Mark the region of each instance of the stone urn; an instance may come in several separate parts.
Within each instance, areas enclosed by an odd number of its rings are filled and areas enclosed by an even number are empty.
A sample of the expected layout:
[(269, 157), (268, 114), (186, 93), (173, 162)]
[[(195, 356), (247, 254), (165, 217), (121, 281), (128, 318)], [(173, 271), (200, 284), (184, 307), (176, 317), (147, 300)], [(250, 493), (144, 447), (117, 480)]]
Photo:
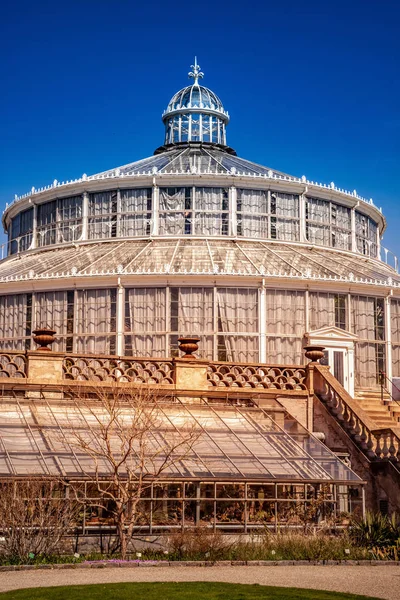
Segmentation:
[(198, 350), (198, 343), (201, 339), (198, 337), (192, 336), (190, 337), (182, 337), (178, 338), (179, 348), (180, 351), (184, 352), (184, 355), (180, 358), (188, 360), (196, 360), (196, 357), (192, 354)]
[(311, 345), (304, 347), (305, 353), (306, 358), (310, 359), (312, 363), (318, 363), (318, 361), (324, 357), (324, 353), (325, 347), (321, 346)]
[(51, 351), (51, 348), (47, 347), (55, 341), (55, 337), (56, 331), (50, 329), (44, 328), (36, 329), (33, 333), (33, 338), (34, 342), (38, 345), (37, 351)]

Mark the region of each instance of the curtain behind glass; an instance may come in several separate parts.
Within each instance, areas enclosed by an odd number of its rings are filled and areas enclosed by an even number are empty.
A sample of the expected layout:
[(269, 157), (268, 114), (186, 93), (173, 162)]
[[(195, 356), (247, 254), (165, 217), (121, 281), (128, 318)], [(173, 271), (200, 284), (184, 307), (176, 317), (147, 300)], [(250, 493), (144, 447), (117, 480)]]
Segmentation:
[(112, 234), (116, 226), (117, 211), (116, 200), (116, 190), (98, 193), (89, 194), (89, 214), (88, 233), (89, 239), (99, 239), (111, 237), (116, 237)]
[(150, 232), (148, 227), (151, 217), (151, 208), (151, 189), (146, 188), (142, 189), (121, 190), (121, 204), (120, 208), (121, 212), (120, 235), (123, 237), (130, 237), (147, 235)]
[(196, 188), (195, 193), (195, 202), (194, 233), (201, 235), (223, 235), (228, 233), (227, 228), (227, 222), (224, 228), (222, 216), (224, 213), (228, 214), (228, 191), (223, 188)]
[(322, 327), (335, 326), (335, 312), (334, 295), (320, 292), (310, 292), (309, 296), (310, 302), (310, 325), (311, 331), (322, 328)]
[(4, 350), (21, 350), (25, 349), (25, 345), (24, 338), (26, 335), (27, 322), (26, 318), (27, 314), (27, 294), (15, 294), (17, 295), (0, 296), (0, 347)]
[[(172, 193), (173, 188), (160, 188), (159, 201), (160, 212), (159, 219), (159, 230), (161, 235), (179, 235), (185, 233), (185, 196), (186, 192), (185, 188), (180, 188)], [(183, 211), (181, 212), (173, 212), (175, 211)]]
[(377, 351), (375, 339), (375, 300), (373, 297), (359, 296), (352, 296), (352, 306), (353, 328), (354, 333), (359, 337), (355, 347), (356, 377), (356, 384), (362, 387), (376, 386), (376, 378), (377, 366), (376, 353)]
[(57, 351), (65, 351), (66, 343), (65, 337), (67, 333), (67, 291), (57, 291), (55, 292), (44, 292), (36, 293), (34, 309), (35, 311), (35, 326), (38, 328), (48, 328), (56, 331), (55, 341), (52, 345), (52, 350)]
[(237, 189), (238, 225), (238, 234), (245, 237), (260, 238), (269, 238), (268, 223), (268, 196), (267, 192), (255, 190)]
[(213, 288), (190, 287), (182, 288), (171, 288), (171, 331), (181, 336), (199, 335), (201, 339), (199, 346), (199, 357), (213, 359)]
[(392, 353), (393, 376), (400, 377), (400, 300), (391, 299), (391, 319)]
[(258, 359), (258, 346), (259, 344), (258, 335), (253, 336), (239, 335), (226, 335), (228, 333), (249, 333), (258, 331), (258, 290), (246, 288), (218, 288), (217, 292), (218, 332), (226, 334), (218, 336), (218, 358), (222, 360), (228, 360), (244, 362), (246, 361), (256, 362)]
[(98, 353), (103, 353), (110, 354), (112, 347), (111, 341), (115, 341), (115, 326), (113, 327), (114, 331), (111, 333), (112, 315), (111, 289), (100, 289), (98, 290), (77, 290), (77, 306), (76, 306), (77, 318), (76, 328), (77, 334), (76, 338), (77, 352)]
[(166, 292), (165, 288), (136, 288), (134, 289), (126, 289), (125, 310), (125, 353), (140, 357), (166, 357)]
[(292, 290), (270, 290), (268, 289), (266, 293), (266, 309), (267, 321), (266, 325), (267, 337), (267, 362), (278, 364), (303, 364), (305, 360), (302, 348), (302, 342), (306, 327), (305, 316), (305, 292)]
[(166, 211), (185, 210), (185, 188), (179, 188), (175, 193), (169, 193), (170, 189), (168, 188), (160, 188), (159, 199), (159, 203), (160, 211)]

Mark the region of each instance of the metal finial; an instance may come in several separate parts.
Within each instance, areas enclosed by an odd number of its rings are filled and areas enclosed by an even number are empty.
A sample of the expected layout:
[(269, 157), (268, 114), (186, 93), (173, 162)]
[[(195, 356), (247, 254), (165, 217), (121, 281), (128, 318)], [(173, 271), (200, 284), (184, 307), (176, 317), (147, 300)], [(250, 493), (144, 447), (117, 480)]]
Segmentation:
[(189, 77), (190, 77), (194, 79), (194, 81), (193, 85), (198, 85), (198, 79), (204, 77), (204, 73), (200, 71), (200, 65), (197, 64), (197, 57), (195, 57), (195, 61), (193, 66), (192, 64), (191, 67), (192, 71), (188, 73)]

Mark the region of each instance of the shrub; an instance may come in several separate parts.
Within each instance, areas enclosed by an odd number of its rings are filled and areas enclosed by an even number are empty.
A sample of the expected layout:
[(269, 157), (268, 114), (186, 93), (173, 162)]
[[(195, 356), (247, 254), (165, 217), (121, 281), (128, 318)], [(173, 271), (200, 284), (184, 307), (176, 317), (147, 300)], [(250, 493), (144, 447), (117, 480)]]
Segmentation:
[(350, 538), (358, 545), (371, 549), (382, 549), (392, 547), (400, 544), (400, 522), (396, 514), (390, 518), (380, 513), (367, 512), (365, 519), (357, 519), (352, 522), (349, 529)]
[(215, 532), (208, 528), (202, 526), (171, 534), (168, 538), (167, 545), (169, 553), (172, 554), (172, 558), (192, 560), (222, 560), (228, 551), (231, 545), (228, 538), (219, 531)]

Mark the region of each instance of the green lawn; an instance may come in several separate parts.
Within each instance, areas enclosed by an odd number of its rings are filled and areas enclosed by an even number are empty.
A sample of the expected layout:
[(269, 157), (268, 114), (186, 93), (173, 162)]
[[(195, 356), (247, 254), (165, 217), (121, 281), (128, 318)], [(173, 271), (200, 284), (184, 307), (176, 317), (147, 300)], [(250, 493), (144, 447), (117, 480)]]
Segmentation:
[(128, 583), (42, 588), (19, 590), (0, 594), (1, 600), (117, 600), (247, 600), (332, 600), (336, 599), (349, 600), (364, 599), (377, 600), (370, 597), (322, 591), (271, 587), (256, 585), (245, 585), (218, 583), (196, 582), (189, 583)]

